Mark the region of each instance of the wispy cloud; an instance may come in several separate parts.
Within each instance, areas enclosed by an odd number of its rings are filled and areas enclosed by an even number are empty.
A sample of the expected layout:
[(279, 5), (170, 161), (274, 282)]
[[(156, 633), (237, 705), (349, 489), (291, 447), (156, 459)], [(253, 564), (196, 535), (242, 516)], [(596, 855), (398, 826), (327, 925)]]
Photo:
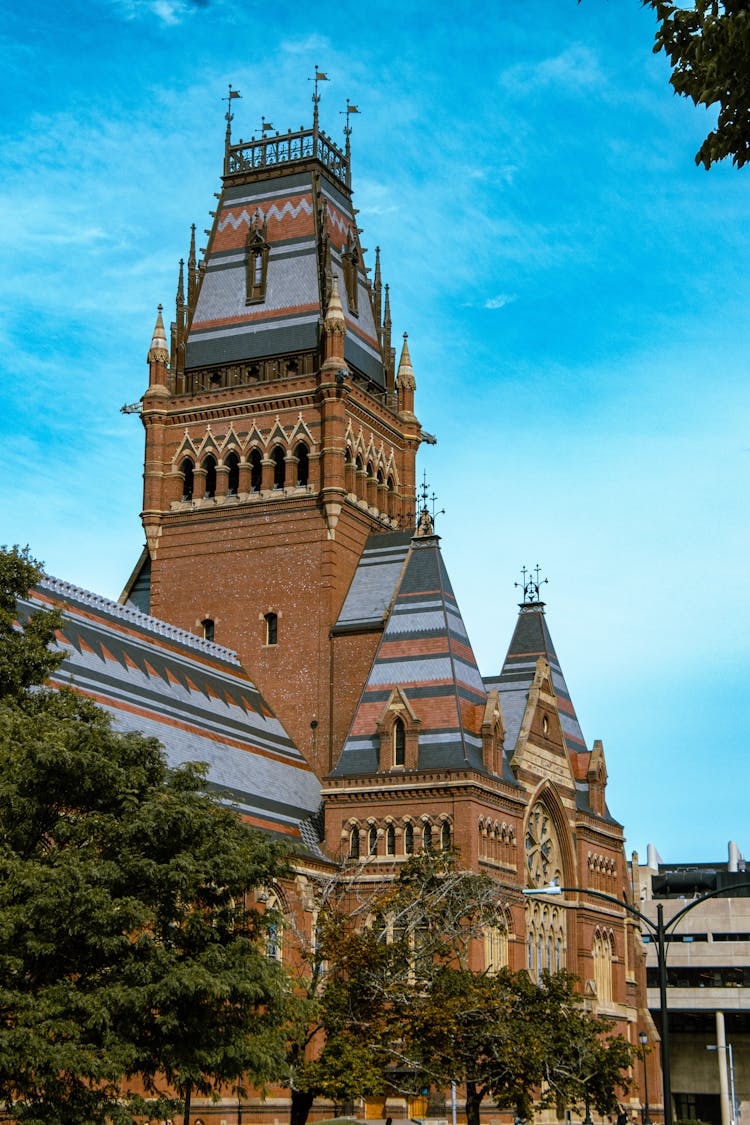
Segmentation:
[(204, 8), (208, 6), (210, 0), (111, 0), (112, 6), (125, 18), (129, 20), (156, 18), (166, 26), (174, 26), (178, 24), (196, 8)]
[(506, 89), (521, 92), (526, 96), (531, 92), (538, 93), (546, 92), (550, 86), (574, 92), (596, 88), (600, 93), (606, 85), (606, 77), (595, 54), (585, 45), (573, 44), (560, 53), (538, 61), (518, 64), (505, 69), (500, 76), (500, 85)]
[(515, 300), (515, 295), (499, 294), (491, 298), (487, 299), (484, 303), (483, 307), (488, 310), (495, 310), (503, 308)]

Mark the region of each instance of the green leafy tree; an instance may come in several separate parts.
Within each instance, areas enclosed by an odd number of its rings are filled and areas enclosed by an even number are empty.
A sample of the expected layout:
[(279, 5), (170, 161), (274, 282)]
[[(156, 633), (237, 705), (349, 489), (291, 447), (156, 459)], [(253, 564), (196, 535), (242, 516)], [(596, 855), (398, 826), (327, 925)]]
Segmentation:
[(544, 1075), (546, 1023), (540, 1017), (539, 991), (525, 972), (515, 973), (505, 968), (493, 976), (445, 966), (437, 973), (427, 994), (415, 992), (412, 1004), (404, 1013), (404, 1035), (405, 1063), (411, 1065), (424, 1083), (444, 1089), (453, 1082), (464, 1085), (466, 1092), (466, 1117), (468, 1125), (479, 1125), (482, 1102), (489, 1096), (500, 1106), (513, 1108), (520, 1117), (530, 1117), (533, 1095)]
[[(549, 1056), (545, 1068), (545, 1078), (550, 1090), (554, 1090), (559, 1102), (584, 1113), (587, 1120), (593, 1107), (600, 1115), (617, 1115), (619, 1108), (619, 1094), (624, 1094), (634, 1085), (630, 1073), (636, 1054), (635, 1049), (622, 1035), (612, 1034), (613, 1020), (585, 1011), (581, 1005), (579, 996), (559, 995), (560, 1007), (565, 1017), (551, 1026)], [(552, 977), (548, 986), (554, 989), (556, 982)]]
[(252, 890), (286, 873), (277, 845), (243, 825), (236, 814), (205, 794), (202, 770), (188, 766), (170, 773), (156, 740), (114, 731), (108, 716), (89, 701), (68, 691), (24, 690), (54, 666), (55, 658), (44, 651), (57, 617), (35, 614), (20, 627), (10, 624), (13, 601), (41, 571), (25, 551), (0, 553), (0, 667), (4, 675), (0, 700), (0, 1098), (16, 1121), (60, 1125), (125, 1120), (146, 1108), (146, 1100), (131, 1091), (140, 1088), (154, 1105), (167, 1105), (175, 1090), (186, 1101), (186, 1118), (192, 1091), (207, 1095), (247, 1073), (257, 1084), (281, 1073), (283, 1050), (279, 1020), (289, 1001), (286, 978), (279, 964), (265, 955), (264, 932), (268, 920), (254, 908)]
[(735, 165), (742, 166), (750, 159), (750, 6), (746, 0), (694, 0), (691, 4), (675, 3), (670, 0), (642, 0), (656, 12), (659, 24), (655, 38), (654, 52), (665, 51), (672, 67), (671, 84), (677, 93), (690, 99), (697, 105), (718, 105), (717, 127), (710, 131), (696, 155), (696, 162), (708, 168), (715, 162), (731, 156)]

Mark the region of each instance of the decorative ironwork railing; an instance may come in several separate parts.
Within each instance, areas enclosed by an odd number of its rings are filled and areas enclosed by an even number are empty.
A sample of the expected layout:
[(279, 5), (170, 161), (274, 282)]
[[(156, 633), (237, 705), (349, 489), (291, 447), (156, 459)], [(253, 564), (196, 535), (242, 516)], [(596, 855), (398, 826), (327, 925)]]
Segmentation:
[(240, 173), (294, 162), (305, 159), (316, 158), (323, 164), (343, 183), (347, 183), (347, 160), (345, 154), (324, 134), (310, 129), (271, 137), (255, 139), (229, 146), (226, 161), (226, 174)]

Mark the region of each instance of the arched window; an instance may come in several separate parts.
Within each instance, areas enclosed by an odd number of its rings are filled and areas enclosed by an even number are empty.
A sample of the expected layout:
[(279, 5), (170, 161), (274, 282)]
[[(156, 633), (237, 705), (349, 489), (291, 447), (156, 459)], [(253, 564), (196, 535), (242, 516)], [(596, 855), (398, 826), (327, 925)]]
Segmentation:
[(612, 999), (612, 948), (608, 934), (597, 931), (592, 944), (592, 952), (594, 967), (594, 975), (597, 997), (600, 1003), (610, 1003)]
[(393, 857), (396, 853), (396, 838), (395, 827), (391, 824), (389, 824), (386, 831), (386, 854)]
[(215, 628), (213, 619), (207, 618), (201, 622), (204, 640), (213, 641), (214, 639)]
[(360, 855), (360, 835), (359, 830), (356, 826), (351, 828), (349, 839), (349, 858), (354, 859), (358, 859)]
[(265, 629), (266, 633), (265, 642), (269, 647), (278, 643), (278, 615), (272, 611), (264, 615)]
[(404, 836), (404, 852), (408, 855), (413, 854), (414, 850), (414, 831), (412, 823), (407, 823), (405, 827)]
[(508, 965), (508, 933), (504, 919), (499, 919), (497, 923), (486, 928), (484, 932), (485, 960), (485, 967), (488, 973), (495, 973), (503, 967)]
[(309, 457), (308, 448), (306, 444), (302, 442), (296, 446), (295, 453), (297, 460), (297, 482), (298, 486), (307, 486), (309, 477)]
[(441, 828), (441, 835), (440, 844), (443, 851), (449, 850), (451, 846), (451, 829), (449, 821), (443, 821)]
[(285, 481), (285, 456), (284, 451), (281, 446), (277, 446), (273, 449), (271, 457), (274, 464), (273, 485), (274, 489), (280, 489), (284, 487)]
[(370, 855), (377, 855), (378, 832), (376, 826), (371, 826), (368, 833), (368, 851)]
[(405, 766), (405, 761), (406, 732), (404, 723), (401, 718), (397, 718), (394, 723), (393, 730), (393, 760), (394, 766)]
[(183, 478), (183, 500), (186, 501), (192, 500), (193, 496), (194, 482), (194, 468), (192, 460), (185, 458), (182, 463), (180, 468)]
[(205, 498), (214, 498), (216, 490), (216, 460), (211, 454), (203, 460), (203, 467), (206, 473), (205, 482)]
[(431, 851), (433, 841), (432, 836), (432, 827), (429, 823), (425, 823), (423, 827), (422, 837), (423, 849), (425, 851)]
[(238, 494), (239, 488), (239, 458), (236, 452), (232, 451), (227, 456), (225, 460), (225, 465), (228, 469), (227, 486), (227, 491), (228, 495), (234, 496)]
[(267, 915), (271, 914), (266, 932), (266, 952), (269, 959), (281, 961), (283, 956), (283, 922), (278, 897), (272, 893), (266, 901), (265, 911)]
[(251, 481), (251, 491), (260, 493), (262, 485), (262, 459), (260, 451), (256, 448), (253, 448), (250, 455)]

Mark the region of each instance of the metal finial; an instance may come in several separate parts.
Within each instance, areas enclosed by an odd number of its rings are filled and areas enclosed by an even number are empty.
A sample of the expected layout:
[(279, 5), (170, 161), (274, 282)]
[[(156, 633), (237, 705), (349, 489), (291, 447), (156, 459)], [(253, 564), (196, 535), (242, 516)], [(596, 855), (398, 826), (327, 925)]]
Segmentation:
[(308, 78), (308, 81), (314, 81), (314, 90), (312, 99), (314, 110), (314, 115), (313, 128), (316, 133), (318, 129), (318, 108), (320, 100), (320, 96), (318, 88), (320, 82), (329, 81), (327, 74), (321, 72), (316, 63), (314, 73), (314, 78)]
[(427, 515), (434, 527), (437, 516), (445, 514), (445, 509), (436, 510), (437, 495), (433, 491), (430, 495), (430, 486), (428, 485), (426, 469), (423, 474), (423, 480), (418, 494), (420, 502), (420, 516)]
[(523, 566), (521, 571), (522, 577), (522, 583), (515, 582), (514, 587), (523, 589), (523, 600), (522, 604), (542, 604), (540, 586), (548, 583), (548, 578), (540, 579), (540, 567), (538, 564), (533, 569)]
[(358, 114), (361, 112), (357, 106), (352, 104), (347, 98), (346, 109), (342, 111), (339, 111), (341, 115), (346, 115), (346, 121), (344, 131), (345, 136), (349, 137), (351, 134), (350, 116), (354, 114)]
[(231, 111), (231, 103), (233, 99), (238, 98), (242, 96), (238, 90), (234, 90), (231, 84), (228, 85), (228, 94), (226, 98), (222, 98), (222, 101), (226, 101), (227, 105), (227, 109), (225, 117), (226, 121), (226, 145), (228, 149), (231, 142), (231, 123), (234, 117)]

